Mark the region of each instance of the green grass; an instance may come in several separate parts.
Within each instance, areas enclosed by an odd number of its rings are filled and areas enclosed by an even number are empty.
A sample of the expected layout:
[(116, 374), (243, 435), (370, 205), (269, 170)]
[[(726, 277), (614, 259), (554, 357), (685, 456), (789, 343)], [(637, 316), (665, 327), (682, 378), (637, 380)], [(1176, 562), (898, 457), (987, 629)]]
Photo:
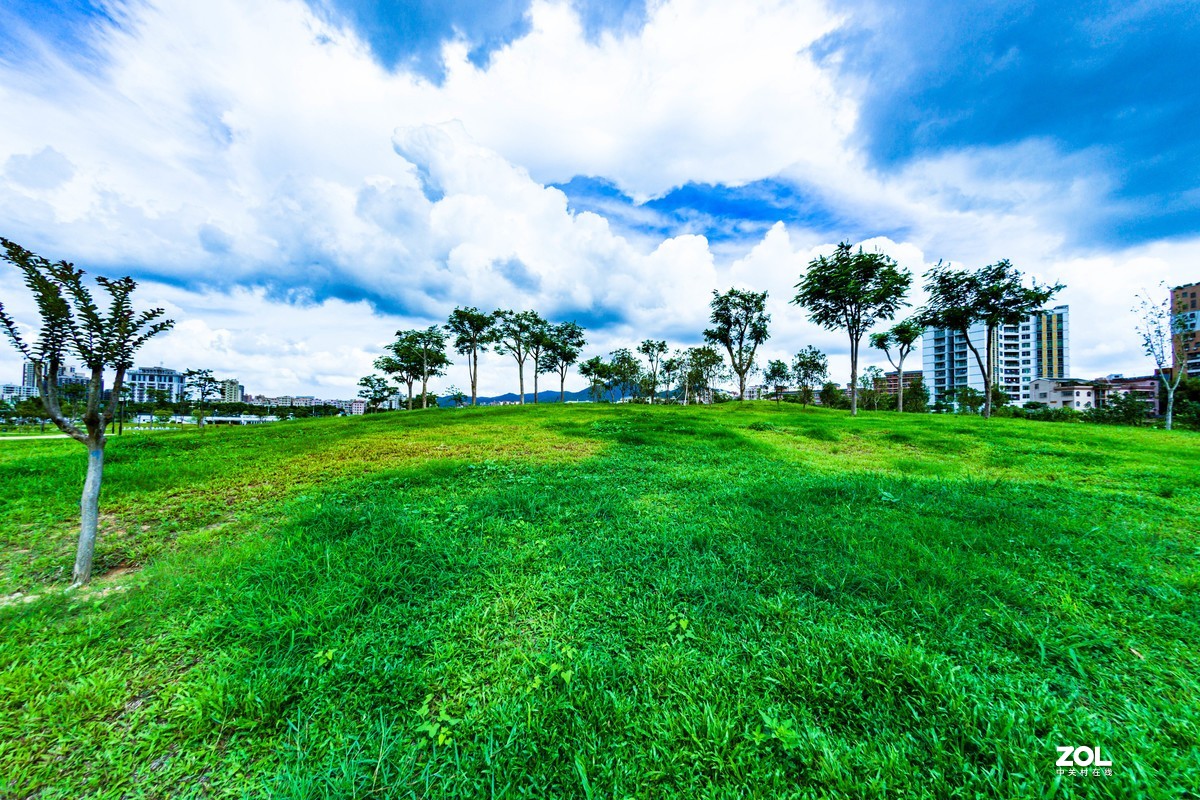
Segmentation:
[[(0, 608), (0, 797), (778, 797), (1190, 797), (1200, 791), (1200, 540), (1200, 438), (1195, 434), (947, 417), (841, 413), (762, 403), (703, 408), (553, 406), (403, 414), (192, 433), (126, 435), (109, 446), (99, 564), (115, 572), (84, 592), (64, 592), (84, 455), (73, 441), (0, 442), (0, 592), (38, 595)], [(1082, 778), (1056, 775), (1057, 745), (1100, 745), (1114, 775)]]

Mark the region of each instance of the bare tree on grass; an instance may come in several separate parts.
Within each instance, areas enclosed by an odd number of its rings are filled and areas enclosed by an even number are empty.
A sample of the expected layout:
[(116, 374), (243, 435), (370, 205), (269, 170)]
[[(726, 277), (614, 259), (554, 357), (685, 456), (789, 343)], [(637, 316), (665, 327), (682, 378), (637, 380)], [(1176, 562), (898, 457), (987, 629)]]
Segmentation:
[[(95, 282), (108, 296), (109, 308), (102, 312), (84, 278), (84, 272), (65, 261), (51, 262), (2, 237), (3, 259), (18, 268), (34, 297), (42, 324), (34, 342), (27, 342), (14, 319), (0, 306), (0, 322), (12, 343), (34, 367), (35, 380), (44, 411), (59, 429), (88, 448), (88, 466), (81, 501), (81, 528), (72, 578), (73, 587), (87, 583), (91, 576), (98, 530), (98, 512), (106, 441), (105, 427), (114, 417), (127, 370), (133, 366), (134, 353), (152, 337), (173, 327), (161, 308), (138, 312), (132, 306), (132, 294), (137, 285), (129, 276), (114, 280), (98, 276)], [(58, 392), (58, 373), (68, 353), (74, 354), (90, 372), (85, 410), (82, 417), (83, 431), (62, 413)], [(114, 380), (107, 403), (103, 397), (103, 378), (106, 367), (114, 371)]]
[(1164, 301), (1158, 302), (1151, 299), (1147, 293), (1143, 292), (1132, 310), (1140, 316), (1136, 329), (1142, 344), (1143, 352), (1155, 361), (1158, 377), (1167, 397), (1164, 425), (1166, 430), (1172, 430), (1175, 392), (1186, 372), (1183, 350), (1183, 335), (1191, 330), (1188, 319), (1180, 308), (1172, 308), (1170, 292)]

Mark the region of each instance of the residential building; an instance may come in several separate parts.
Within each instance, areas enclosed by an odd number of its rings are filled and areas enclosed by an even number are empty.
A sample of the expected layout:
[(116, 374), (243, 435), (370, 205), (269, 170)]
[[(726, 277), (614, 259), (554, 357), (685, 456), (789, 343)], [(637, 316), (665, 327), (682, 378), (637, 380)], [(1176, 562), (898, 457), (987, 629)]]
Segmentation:
[(244, 387), (235, 378), (225, 380), (220, 382), (221, 394), (221, 402), (228, 403), (238, 403), (242, 402), (245, 395)]
[[(898, 371), (893, 370), (889, 372), (885, 373), (882, 385), (876, 387), (889, 394), (894, 395), (898, 394), (900, 383)], [(903, 374), (903, 384), (905, 389), (909, 388), (916, 379), (923, 378), (923, 372), (920, 370), (906, 370)]]
[(152, 390), (167, 392), (166, 398), (168, 402), (182, 402), (185, 398), (185, 380), (183, 374), (175, 370), (158, 366), (160, 367), (140, 367), (126, 372), (125, 385), (129, 391), (130, 401), (137, 403), (151, 402), (154, 398), (148, 393)]
[[(1069, 306), (1064, 305), (1037, 312), (1016, 325), (1003, 326), (995, 331), (992, 355), (992, 384), (1007, 394), (1013, 403), (1022, 404), (1037, 400), (1032, 396), (1031, 383), (1040, 378), (1063, 379), (1069, 374)], [(983, 374), (971, 348), (975, 348), (986, 361), (986, 327), (978, 323), (967, 331), (967, 335), (946, 329), (927, 328), (922, 337), (922, 374), (932, 402), (946, 401), (956, 388), (966, 386), (982, 392), (984, 387)]]
[(1039, 378), (1031, 382), (1028, 387), (1031, 397), (1027, 402), (1042, 403), (1052, 408), (1066, 408), (1082, 411), (1097, 407), (1098, 387), (1092, 383), (1068, 379)]
[(1158, 416), (1160, 412), (1159, 401), (1159, 394), (1160, 382), (1155, 375), (1126, 378), (1119, 374), (1112, 374), (1092, 382), (1098, 389), (1097, 403), (1100, 408), (1106, 406), (1110, 399), (1116, 395), (1134, 394), (1142, 399), (1148, 414)]
[(36, 388), (22, 385), (5, 384), (0, 386), (0, 401), (13, 402), (17, 402), (28, 399), (35, 399), (39, 396)]
[[(59, 385), (74, 384), (86, 385), (90, 379), (90, 375), (72, 366), (64, 366), (59, 367)], [(36, 374), (34, 364), (27, 361), (23, 362), (21, 386), (32, 389), (36, 397), (37, 391)]]
[(1200, 332), (1198, 332), (1198, 315), (1200, 311), (1198, 304), (1198, 293), (1200, 293), (1200, 283), (1193, 283), (1175, 287), (1170, 294), (1170, 306), (1173, 313), (1180, 313), (1184, 315), (1185, 330), (1180, 336), (1179, 348), (1173, 348), (1173, 368), (1177, 370), (1181, 368), (1185, 369), (1187, 377), (1192, 378), (1200, 377)]

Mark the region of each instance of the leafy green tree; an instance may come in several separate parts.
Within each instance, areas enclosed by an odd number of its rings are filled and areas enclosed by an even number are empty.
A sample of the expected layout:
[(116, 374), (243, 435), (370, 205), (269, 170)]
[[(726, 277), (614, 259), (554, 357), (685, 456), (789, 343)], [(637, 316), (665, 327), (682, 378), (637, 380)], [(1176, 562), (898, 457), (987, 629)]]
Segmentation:
[(407, 411), (413, 411), (414, 384), (421, 379), (423, 363), (421, 348), (409, 334), (413, 332), (398, 331), (397, 339), (386, 346), (389, 354), (376, 359), (374, 367), (405, 387), (405, 399)]
[(811, 345), (798, 352), (794, 358), (791, 366), (794, 379), (799, 389), (802, 404), (806, 405), (812, 401), (814, 391), (817, 386), (825, 382), (828, 378), (828, 365), (826, 356), (817, 348)]
[(495, 349), (498, 353), (511, 355), (517, 363), (519, 374), (519, 404), (525, 404), (524, 379), (524, 367), (533, 347), (544, 331), (546, 323), (540, 315), (532, 311), (497, 310), (493, 315), (495, 319)]
[(952, 394), (954, 401), (957, 405), (959, 413), (963, 413), (978, 414), (985, 405), (985, 399), (983, 393), (969, 386), (963, 385), (959, 385), (953, 390)]
[(435, 325), (423, 330), (405, 331), (397, 331), (398, 338), (408, 337), (419, 358), (420, 370), (422, 409), (429, 408), (430, 397), (437, 397), (427, 392), (428, 381), (431, 377), (442, 376), (452, 363), (446, 353), (447, 332)]
[(470, 400), (472, 406), (477, 405), (478, 359), (479, 352), (485, 352), (493, 340), (495, 317), (474, 307), (456, 307), (449, 317), (448, 322), (444, 327), (454, 338), (452, 344), (456, 352), (467, 357), (471, 393)]
[(767, 384), (773, 388), (777, 404), (782, 400), (782, 396), (787, 387), (791, 372), (787, 364), (780, 360), (769, 360), (767, 366), (764, 378)]
[[(925, 327), (944, 328), (960, 333), (974, 356), (983, 377), (983, 417), (990, 417), (993, 404), (992, 390), (995, 368), (993, 363), (994, 343), (997, 330), (1003, 325), (1016, 325), (1044, 306), (1062, 288), (1062, 284), (1025, 286), (1023, 274), (1005, 259), (974, 271), (958, 270), (940, 262), (926, 274), (926, 290), (929, 294), (929, 302), (917, 316), (918, 323)], [(969, 330), (975, 323), (985, 326), (985, 355), (970, 340)]]
[(207, 414), (206, 407), (210, 399), (215, 399), (220, 393), (219, 383), (214, 377), (211, 369), (194, 370), (190, 369), (183, 373), (186, 394), (197, 403), (197, 407), (193, 409), (193, 415), (196, 419), (199, 427), (203, 430)]
[(872, 410), (878, 411), (880, 396), (883, 392), (883, 385), (885, 380), (883, 371), (878, 366), (868, 366), (859, 377), (859, 393), (864, 406), (870, 406)]
[(766, 291), (759, 293), (732, 288), (724, 295), (714, 290), (710, 318), (713, 327), (704, 331), (704, 340), (711, 345), (724, 347), (729, 356), (731, 369), (737, 375), (739, 384), (739, 400), (744, 400), (747, 375), (754, 369), (756, 348), (769, 338), (770, 315), (765, 312)]
[(367, 405), (367, 412), (370, 413), (378, 410), (379, 406), (388, 401), (394, 395), (396, 390), (390, 386), (386, 378), (376, 375), (369, 375), (360, 379), (358, 383), (360, 389), (357, 396), (365, 400)]
[[(904, 374), (903, 365), (906, 358), (914, 348), (925, 329), (914, 318), (898, 323), (889, 330), (871, 334), (869, 340), (872, 346), (883, 351), (889, 362), (896, 371), (898, 376), (897, 411), (903, 412), (904, 408)], [(893, 348), (897, 357), (893, 359)]]
[(713, 390), (716, 384), (724, 374), (724, 359), (716, 349), (710, 346), (688, 348), (687, 354), (687, 381), (694, 390), (698, 402), (713, 402)]
[(846, 396), (846, 394), (837, 384), (827, 380), (822, 386), (819, 395), (819, 399), (822, 406), (828, 408), (849, 408), (849, 401)]
[(791, 302), (807, 309), (810, 321), (829, 330), (844, 329), (849, 336), (851, 365), (850, 386), (850, 409), (852, 415), (857, 414), (858, 358), (861, 338), (878, 320), (891, 320), (905, 301), (912, 279), (910, 273), (898, 267), (894, 260), (880, 252), (866, 253), (861, 247), (855, 252), (848, 243), (840, 243), (831, 257), (820, 256), (810, 262), (806, 273), (796, 285), (797, 293)]
[(638, 345), (637, 352), (646, 358), (647, 364), (646, 376), (648, 380), (649, 393), (651, 404), (656, 398), (661, 361), (667, 350), (667, 343), (662, 340), (645, 339)]
[(456, 408), (462, 407), (466, 402), (467, 398), (466, 394), (456, 387), (452, 385), (446, 391), (446, 397), (452, 401)]
[(661, 364), (661, 368), (669, 401), (674, 392), (675, 378), (680, 374), (681, 360), (677, 350), (677, 354), (662, 360)]
[(610, 365), (606, 363), (602, 357), (595, 356), (580, 364), (579, 370), (581, 375), (589, 381), (589, 388), (594, 402), (598, 402), (602, 399), (610, 384), (612, 371)]
[[(106, 441), (105, 427), (113, 419), (128, 368), (132, 368), (134, 354), (151, 338), (173, 327), (174, 322), (165, 318), (162, 308), (136, 312), (131, 301), (137, 283), (128, 277), (114, 280), (99, 276), (94, 282), (108, 295), (109, 308), (102, 312), (85, 280), (85, 273), (67, 261), (52, 262), (0, 237), (4, 260), (17, 268), (34, 297), (42, 324), (33, 343), (25, 341), (14, 319), (0, 306), (0, 322), (12, 343), (33, 366), (39, 397), (48, 417), (62, 431), (86, 447), (88, 454), (88, 466), (81, 499), (81, 524), (72, 582), (80, 586), (90, 580), (98, 531), (98, 512)], [(58, 375), (68, 353), (73, 353), (90, 373), (86, 406), (82, 418), (82, 430), (64, 415), (59, 398)], [(108, 402), (103, 401), (103, 378), (106, 367), (114, 371), (114, 380)]]
[(539, 392), (539, 377), (541, 373), (551, 371), (543, 368), (543, 355), (550, 350), (553, 345), (552, 336), (552, 325), (547, 321), (540, 318), (529, 340), (529, 352), (533, 365), (533, 402), (536, 404), (540, 403)]
[(539, 369), (545, 373), (556, 372), (560, 378), (560, 403), (565, 402), (565, 379), (571, 367), (577, 360), (586, 341), (584, 329), (574, 322), (566, 322), (551, 326), (549, 333), (549, 344), (540, 355)]
[(928, 412), (929, 393), (924, 384), (923, 376), (916, 376), (911, 382), (903, 396), (904, 411), (911, 413), (924, 413)]
[(1183, 335), (1189, 328), (1189, 321), (1181, 306), (1177, 308), (1171, 308), (1170, 292), (1163, 291), (1168, 295), (1163, 302), (1153, 301), (1144, 293), (1140, 294), (1133, 310), (1139, 316), (1136, 331), (1141, 341), (1143, 353), (1153, 359), (1157, 367), (1157, 374), (1166, 397), (1164, 424), (1166, 430), (1172, 429), (1176, 391), (1187, 370), (1174, 369), (1174, 365), (1186, 363), (1183, 350)]
[(609, 362), (610, 378), (613, 387), (619, 392), (620, 400), (624, 400), (627, 394), (636, 396), (640, 388), (640, 382), (642, 373), (641, 365), (636, 357), (628, 349), (622, 348), (611, 353)]

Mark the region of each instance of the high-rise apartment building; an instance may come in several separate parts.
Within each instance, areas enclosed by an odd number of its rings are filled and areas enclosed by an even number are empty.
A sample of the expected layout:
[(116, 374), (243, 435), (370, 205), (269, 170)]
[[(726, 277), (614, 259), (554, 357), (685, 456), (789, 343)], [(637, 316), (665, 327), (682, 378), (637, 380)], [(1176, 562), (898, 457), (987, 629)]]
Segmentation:
[(175, 370), (162, 367), (143, 367), (128, 371), (125, 378), (125, 386), (129, 389), (131, 402), (140, 403), (149, 402), (154, 399), (148, 394), (150, 390), (167, 391), (166, 398), (168, 402), (179, 402), (185, 399), (185, 386), (183, 374)]
[[(1037, 312), (1016, 325), (1003, 326), (995, 331), (992, 356), (993, 385), (1008, 395), (1012, 402), (1022, 405), (1030, 400), (1030, 383), (1039, 378), (1066, 378), (1069, 374), (1069, 308), (1064, 305)], [(983, 392), (983, 375), (967, 341), (986, 359), (986, 329), (981, 323), (967, 330), (967, 335), (946, 329), (926, 329), (922, 341), (922, 372), (932, 403), (949, 400), (951, 392), (963, 385)]]
[(243, 402), (244, 392), (244, 388), (235, 377), (234, 379), (222, 380), (220, 384), (221, 390), (221, 402), (228, 403), (238, 403)]
[(1177, 369), (1184, 368), (1188, 377), (1200, 377), (1200, 334), (1198, 334), (1198, 315), (1200, 311), (1198, 307), (1198, 293), (1200, 293), (1200, 283), (1192, 283), (1173, 288), (1170, 294), (1170, 306), (1173, 313), (1183, 314), (1185, 330), (1179, 337), (1179, 347), (1173, 350), (1173, 367)]

